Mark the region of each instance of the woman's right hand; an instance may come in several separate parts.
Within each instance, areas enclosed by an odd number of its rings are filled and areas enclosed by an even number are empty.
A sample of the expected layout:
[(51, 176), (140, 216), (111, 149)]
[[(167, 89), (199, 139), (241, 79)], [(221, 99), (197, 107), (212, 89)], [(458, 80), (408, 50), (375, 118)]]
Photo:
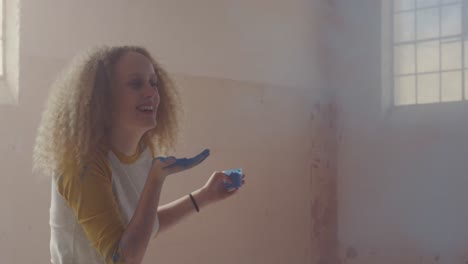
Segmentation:
[(175, 174), (182, 171), (190, 169), (196, 166), (202, 162), (210, 155), (210, 149), (206, 149), (196, 156), (189, 159), (185, 158), (176, 159), (176, 158), (172, 156), (168, 157), (157, 157), (153, 159), (153, 163), (150, 172), (151, 175), (155, 175), (155, 177), (160, 177), (163, 179), (172, 174)]

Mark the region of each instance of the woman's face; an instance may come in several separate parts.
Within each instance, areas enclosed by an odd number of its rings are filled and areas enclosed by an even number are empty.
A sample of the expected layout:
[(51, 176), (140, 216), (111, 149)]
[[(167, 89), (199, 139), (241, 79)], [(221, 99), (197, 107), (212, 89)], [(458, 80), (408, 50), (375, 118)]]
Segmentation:
[(144, 133), (149, 130), (154, 128), (157, 124), (156, 115), (157, 117), (157, 111), (160, 101), (158, 90), (158, 79), (151, 61), (143, 55), (137, 52), (129, 51), (120, 58), (115, 66), (114, 73), (115, 78), (112, 90), (113, 109), (112, 110), (112, 125), (113, 129), (124, 129), (129, 132)]

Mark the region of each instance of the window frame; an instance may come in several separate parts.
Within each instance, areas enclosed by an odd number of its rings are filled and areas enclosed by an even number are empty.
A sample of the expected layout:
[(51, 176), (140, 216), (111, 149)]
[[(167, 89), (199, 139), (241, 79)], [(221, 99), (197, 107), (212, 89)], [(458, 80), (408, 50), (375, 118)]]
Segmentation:
[[(382, 82), (383, 90), (382, 97), (384, 109), (397, 107), (460, 102), (466, 103), (468, 99), (468, 84), (466, 80), (468, 72), (467, 63), (465, 59), (465, 54), (468, 47), (467, 28), (467, 18), (464, 11), (468, 9), (468, 0), (462, 0), (450, 3), (444, 3), (440, 1), (435, 5), (420, 7), (417, 6), (417, 0), (414, 0), (414, 6), (409, 9), (395, 11), (395, 2), (398, 0), (382, 0), (382, 65)], [(426, 43), (431, 43), (431, 41), (438, 43), (438, 70), (431, 72), (422, 72), (418, 71), (418, 45)], [(435, 9), (436, 7), (438, 14), (438, 36), (431, 38), (418, 38), (418, 11)], [(439, 96), (437, 101), (429, 102), (421, 102), (418, 93), (418, 77), (431, 73), (436, 74), (439, 82), (438, 87)], [(414, 45), (414, 68), (411, 73), (395, 73), (395, 47), (407, 44)], [(395, 15), (413, 12), (414, 16), (414, 39), (407, 41), (395, 42)], [(442, 32), (442, 9), (449, 6), (460, 6), (460, 34), (443, 36)], [(448, 72), (460, 72), (461, 76), (461, 99), (453, 100), (444, 100), (442, 94), (443, 88), (442, 84), (443, 74)], [(449, 69), (443, 69), (443, 59), (442, 50), (446, 40), (452, 40), (461, 44), (461, 60), (459, 68)], [(396, 81), (398, 77), (414, 76), (414, 103), (405, 103), (401, 104), (397, 102), (396, 93)]]

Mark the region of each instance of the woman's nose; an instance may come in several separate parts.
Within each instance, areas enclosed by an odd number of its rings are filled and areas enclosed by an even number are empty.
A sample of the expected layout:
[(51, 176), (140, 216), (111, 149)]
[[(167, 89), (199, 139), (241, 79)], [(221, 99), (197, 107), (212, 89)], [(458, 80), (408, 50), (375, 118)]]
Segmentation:
[(145, 97), (149, 97), (152, 98), (156, 96), (157, 94), (157, 89), (153, 86), (149, 84), (147, 84), (144, 90), (145, 96)]

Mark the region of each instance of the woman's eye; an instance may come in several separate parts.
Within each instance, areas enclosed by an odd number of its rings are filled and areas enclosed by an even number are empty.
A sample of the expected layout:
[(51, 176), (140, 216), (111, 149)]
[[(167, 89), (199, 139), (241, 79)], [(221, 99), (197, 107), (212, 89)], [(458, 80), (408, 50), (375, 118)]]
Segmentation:
[(140, 81), (132, 81), (131, 83), (130, 81), (130, 86), (134, 88), (140, 88), (142, 86), (142, 82)]

